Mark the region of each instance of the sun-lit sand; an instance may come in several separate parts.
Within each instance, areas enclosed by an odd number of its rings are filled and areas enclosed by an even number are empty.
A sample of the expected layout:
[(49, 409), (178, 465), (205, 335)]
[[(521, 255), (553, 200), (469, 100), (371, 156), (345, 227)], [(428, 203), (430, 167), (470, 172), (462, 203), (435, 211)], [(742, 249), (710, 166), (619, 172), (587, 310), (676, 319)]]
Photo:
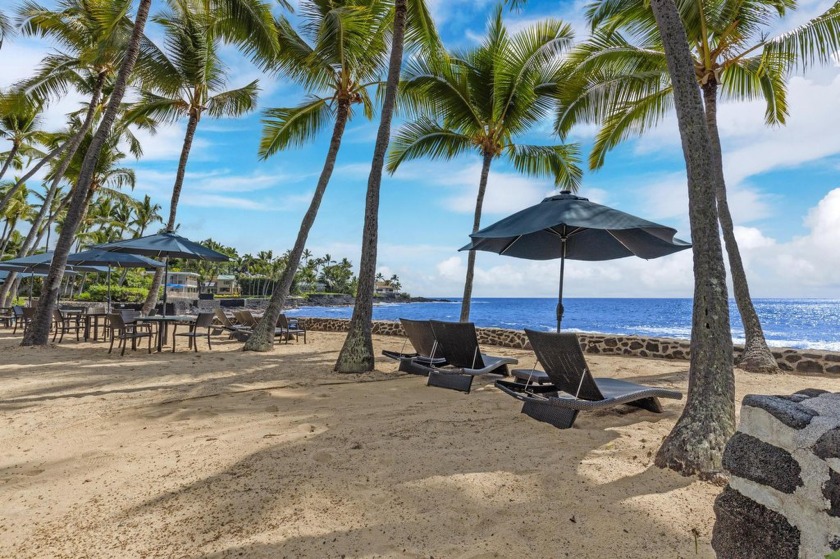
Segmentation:
[[(519, 414), (519, 403), (480, 378), (471, 394), (426, 387), (424, 379), (396, 372), (395, 363), (380, 357), (374, 374), (342, 375), (331, 371), (344, 335), (310, 331), (308, 344), (279, 345), (271, 354), (241, 353), (239, 343), (221, 342), (211, 351), (145, 354), (108, 355), (104, 345), (66, 342), (55, 349), (19, 348), (20, 339), (3, 330), (0, 341), (0, 557), (220, 558), (225, 557), (464, 557), (711, 557), (712, 501), (721, 488), (654, 467), (651, 458), (680, 413), (682, 402), (665, 401), (666, 413), (659, 415), (633, 408), (582, 414), (572, 430), (562, 431)], [(687, 363), (626, 358), (587, 356), (596, 375), (609, 375), (686, 390)], [(767, 377), (737, 372), (738, 400), (746, 393), (786, 393), (813, 386), (840, 392), (840, 377), (785, 376)], [(491, 352), (516, 356), (525, 367), (534, 364), (530, 353), (492, 347)], [(401, 347), (400, 338), (376, 337), (375, 350)]]

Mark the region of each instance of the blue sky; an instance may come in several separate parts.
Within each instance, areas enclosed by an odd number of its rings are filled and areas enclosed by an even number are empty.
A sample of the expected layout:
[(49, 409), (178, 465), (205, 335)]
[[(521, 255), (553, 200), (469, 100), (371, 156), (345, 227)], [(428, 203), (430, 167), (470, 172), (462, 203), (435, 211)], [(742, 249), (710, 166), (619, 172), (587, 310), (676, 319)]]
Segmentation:
[[(730, 201), (753, 293), (757, 297), (839, 297), (840, 293), (840, 78), (840, 66), (833, 65), (790, 78), (788, 126), (771, 128), (764, 126), (762, 102), (723, 103), (719, 112)], [(180, 233), (194, 239), (210, 238), (237, 247), (240, 253), (274, 250), (277, 254), (291, 247), (323, 163), (330, 130), (304, 148), (282, 152), (263, 162), (256, 157), (261, 125), (259, 112), (238, 120), (203, 119), (198, 128), (179, 209)], [(406, 290), (418, 296), (460, 296), (467, 256), (456, 251), (468, 241), (480, 167), (478, 155), (466, 155), (450, 163), (422, 160), (404, 165), (395, 176), (383, 180), (378, 268), (387, 275), (398, 273)], [(602, 171), (586, 173), (580, 195), (677, 228), (681, 238), (689, 239), (684, 166), (675, 119), (671, 116), (641, 139), (630, 141), (610, 153)], [(360, 115), (348, 125), (338, 162), (307, 246), (311, 251), (358, 262), (366, 183), (378, 120), (368, 122)], [(596, 263), (570, 262), (566, 269), (566, 296), (588, 297), (692, 296), (691, 253), (687, 252), (653, 261), (634, 259)], [(560, 262), (531, 262), (479, 252), (474, 296), (555, 296)], [(144, 142), (145, 158), (129, 164), (138, 172), (136, 195), (150, 194), (166, 214), (184, 130), (183, 123), (162, 129)], [(484, 226), (538, 201), (553, 191), (550, 182), (517, 175), (504, 161), (496, 160), (491, 174), (482, 222)], [(480, 0), (428, 0), (447, 47), (467, 47), (479, 41), (496, 2)], [(259, 108), (293, 106), (301, 101), (305, 92), (282, 76), (265, 76), (230, 49), (224, 51), (231, 70), (229, 85), (236, 88), (259, 77), (262, 89)], [(586, 2), (530, 1), (524, 9), (504, 15), (511, 30), (545, 16), (559, 17), (571, 23), (579, 40), (587, 33), (581, 10)], [(50, 46), (42, 42), (21, 39), (5, 44), (0, 54), (0, 88), (26, 76)], [(780, 23), (777, 30), (787, 29), (826, 9), (829, 2), (806, 0), (792, 17)], [(75, 108), (80, 99), (71, 95), (50, 106), (47, 125), (60, 126), (63, 113)], [(549, 120), (521, 140), (530, 143), (556, 143)], [(587, 155), (595, 129), (581, 126), (572, 133)], [(155, 39), (160, 32), (152, 27), (148, 33)]]

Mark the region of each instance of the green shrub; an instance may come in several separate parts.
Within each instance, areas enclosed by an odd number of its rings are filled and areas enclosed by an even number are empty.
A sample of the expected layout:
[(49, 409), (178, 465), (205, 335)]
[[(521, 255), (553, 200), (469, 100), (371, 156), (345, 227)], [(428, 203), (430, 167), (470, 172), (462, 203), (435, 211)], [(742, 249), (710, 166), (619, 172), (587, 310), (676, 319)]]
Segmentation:
[[(148, 294), (148, 289), (139, 287), (125, 287), (111, 286), (111, 299), (115, 302), (125, 302), (136, 303), (145, 301)], [(89, 286), (88, 290), (79, 295), (77, 299), (81, 301), (87, 301), (102, 302), (107, 301), (108, 289), (107, 285), (100, 285), (98, 284)]]

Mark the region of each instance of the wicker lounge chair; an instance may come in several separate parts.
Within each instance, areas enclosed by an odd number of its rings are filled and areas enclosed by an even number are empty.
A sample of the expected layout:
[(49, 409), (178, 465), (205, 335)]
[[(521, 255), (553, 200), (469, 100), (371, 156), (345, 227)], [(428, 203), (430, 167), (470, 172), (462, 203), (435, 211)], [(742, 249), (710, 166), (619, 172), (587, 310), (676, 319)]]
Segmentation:
[(441, 353), (436, 347), (435, 335), (428, 320), (414, 320), (399, 318), (406, 335), (406, 342), (410, 342), (415, 351), (411, 353), (405, 353), (405, 342), (400, 352), (385, 350), (381, 353), (385, 356), (399, 361), (399, 370), (412, 374), (428, 375), (431, 366), (440, 367), (446, 365), (446, 359), (442, 357), (431, 357), (436, 353)]
[(215, 317), (224, 331), (228, 333), (230, 338), (240, 341), (245, 341), (251, 332), (251, 328), (242, 324), (237, 324), (231, 321), (222, 309), (217, 307), (215, 310)]
[(473, 323), (429, 321), (435, 336), (436, 344), (432, 357), (436, 357), (439, 352), (447, 361), (447, 367), (430, 366), (427, 385), (453, 389), (469, 393), (474, 376), (489, 374), (508, 376), (509, 372), (507, 365), (518, 363), (514, 358), (491, 356), (481, 353)]
[(537, 420), (546, 422), (562, 429), (571, 428), (579, 411), (614, 407), (621, 404), (636, 406), (657, 413), (663, 412), (658, 398), (682, 399), (682, 394), (677, 391), (636, 384), (628, 381), (609, 378), (594, 378), (590, 373), (576, 335), (572, 333), (554, 333), (524, 330), (537, 357), (553, 385), (529, 385), (520, 381), (516, 382), (497, 381), (495, 386), (523, 402), (522, 412)]

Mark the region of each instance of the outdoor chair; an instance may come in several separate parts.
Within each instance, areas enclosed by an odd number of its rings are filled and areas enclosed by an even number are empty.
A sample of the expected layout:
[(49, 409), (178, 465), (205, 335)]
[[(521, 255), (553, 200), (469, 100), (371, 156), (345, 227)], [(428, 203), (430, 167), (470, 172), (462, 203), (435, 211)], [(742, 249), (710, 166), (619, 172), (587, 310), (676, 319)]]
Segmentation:
[(234, 311), (234, 315), (239, 323), (252, 329), (257, 326), (257, 320), (253, 316), (250, 311), (243, 310), (241, 311)]
[(221, 308), (214, 309), (215, 317), (224, 331), (228, 332), (230, 338), (236, 339), (239, 341), (245, 341), (250, 333), (251, 332), (251, 328), (241, 324), (235, 323), (231, 320)]
[[(175, 352), (177, 336), (187, 337), (189, 340), (189, 349), (194, 349), (195, 352), (198, 352), (198, 345), (197, 338), (202, 337), (206, 337), (209, 349), (212, 350), (211, 339), (211, 332), (214, 326), (213, 321), (215, 315), (211, 312), (204, 312), (199, 313), (194, 323), (190, 324), (190, 328), (188, 332), (177, 333), (177, 322), (173, 326), (173, 344), (172, 351)], [(205, 331), (200, 331), (201, 328)]]
[(489, 374), (508, 376), (508, 365), (519, 363), (515, 358), (491, 356), (481, 353), (474, 324), (470, 323), (437, 321), (431, 320), (430, 324), (437, 343), (431, 357), (436, 357), (440, 353), (447, 361), (447, 367), (430, 366), (427, 385), (457, 390), (469, 393), (474, 376)]
[(13, 334), (15, 334), (17, 329), (19, 325), (23, 328), (24, 322), (24, 318), (23, 307), (18, 305), (12, 306), (12, 312), (14, 319)]
[(120, 340), (119, 346), (121, 350), (120, 356), (124, 355), (127, 340), (131, 340), (132, 346), (132, 350), (136, 350), (136, 343), (138, 339), (148, 338), (148, 352), (151, 353), (152, 332), (146, 328), (138, 329), (139, 325), (135, 323), (126, 323), (123, 319), (121, 314), (117, 313), (113, 313), (108, 316), (108, 324), (107, 328), (109, 332), (111, 341), (108, 353), (112, 352), (115, 340)]
[(642, 385), (618, 379), (592, 377), (576, 335), (572, 333), (555, 333), (535, 331), (526, 329), (526, 333), (538, 360), (553, 384), (536, 386), (521, 382), (497, 381), (495, 386), (524, 403), (521, 412), (531, 417), (563, 429), (572, 427), (579, 411), (609, 408), (622, 404), (627, 404), (658, 413), (663, 411), (659, 398), (682, 399), (682, 394), (677, 391)]
[(13, 334), (16, 332), (18, 324), (20, 324), (22, 328), (22, 332), (24, 337), (30, 324), (34, 316), (36, 309), (35, 307), (15, 307), (20, 309), (20, 315), (17, 319), (15, 323), (15, 329), (13, 330)]
[(14, 313), (14, 309), (10, 307), (6, 307), (4, 308), (0, 308), (0, 320), (6, 328), (11, 328), (13, 324), (16, 320), (16, 317)]
[(82, 328), (79, 315), (73, 315), (67, 314), (60, 309), (54, 309), (53, 314), (53, 337), (52, 341), (55, 342), (57, 337), (59, 337), (58, 342), (62, 343), (64, 334), (69, 331), (75, 331), (77, 343), (80, 339), (80, 331)]
[[(295, 318), (291, 323), (286, 315), (281, 313), (278, 317), (276, 325), (277, 329), (279, 329), (279, 335), (288, 343), (290, 337), (294, 336), (297, 343), (301, 335), (303, 336), (304, 344), (306, 344), (306, 331)], [(276, 331), (274, 335), (278, 335)]]
[[(383, 350), (383, 356), (400, 361), (398, 370), (412, 374), (428, 375), (431, 367), (441, 367), (446, 365), (446, 359), (442, 357), (432, 357), (433, 354), (441, 352), (436, 350), (434, 333), (429, 320), (413, 320), (400, 318), (400, 322), (406, 334), (406, 339), (400, 352)], [(415, 351), (411, 353), (404, 352), (406, 342), (409, 342)]]

